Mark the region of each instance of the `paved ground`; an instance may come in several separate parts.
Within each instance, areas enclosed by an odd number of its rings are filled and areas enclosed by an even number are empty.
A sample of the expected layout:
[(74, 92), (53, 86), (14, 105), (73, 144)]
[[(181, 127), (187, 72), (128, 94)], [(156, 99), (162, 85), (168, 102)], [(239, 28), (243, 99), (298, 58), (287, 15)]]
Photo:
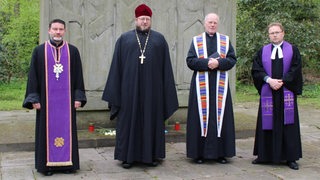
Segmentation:
[[(292, 170), (283, 164), (275, 165), (252, 165), (251, 161), (255, 158), (252, 156), (253, 140), (252, 134), (255, 122), (251, 119), (256, 116), (257, 108), (257, 104), (235, 105), (237, 139), (236, 141), (237, 153), (236, 157), (229, 159), (229, 163), (224, 165), (212, 161), (199, 165), (186, 158), (183, 127), (181, 132), (174, 132), (169, 130), (167, 137), (166, 152), (166, 159), (157, 167), (151, 167), (141, 164), (135, 166), (128, 170), (122, 168), (120, 162), (113, 160), (113, 139), (94, 134), (89, 134), (86, 132), (79, 132), (80, 154), (81, 169), (75, 174), (55, 174), (50, 177), (46, 177), (41, 174), (37, 173), (34, 167), (33, 136), (31, 132), (33, 129), (32, 120), (28, 120), (33, 114), (26, 114), (20, 111), (12, 112), (0, 112), (0, 180), (11, 180), (56, 179), (62, 180), (66, 179), (70, 180), (75, 179), (93, 180), (108, 179), (138, 179), (142, 180), (153, 179), (215, 179), (297, 179), (319, 179), (320, 175), (320, 110), (300, 106), (301, 131), (303, 147), (303, 158), (298, 161), (300, 168), (298, 171)], [(10, 131), (16, 131), (14, 134)]]

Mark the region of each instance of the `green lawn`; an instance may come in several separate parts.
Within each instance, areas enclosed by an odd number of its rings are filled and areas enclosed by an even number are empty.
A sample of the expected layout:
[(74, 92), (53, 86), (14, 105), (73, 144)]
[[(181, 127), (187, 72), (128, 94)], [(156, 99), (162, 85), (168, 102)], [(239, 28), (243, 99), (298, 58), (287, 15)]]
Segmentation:
[(314, 107), (318, 109), (320, 109), (320, 100), (319, 102), (320, 96), (320, 83), (316, 83), (318, 84), (308, 84), (303, 87), (303, 93), (301, 97), (298, 100), (299, 105)]
[[(319, 83), (317, 84), (305, 84), (303, 88), (303, 92), (302, 95), (298, 96), (298, 105), (305, 106), (307, 106), (315, 108), (320, 109), (320, 100), (319, 102), (320, 96), (320, 85)], [(249, 85), (237, 84), (236, 87), (236, 93), (235, 102), (240, 103), (250, 102), (254, 102), (254, 101), (258, 102), (259, 98), (259, 96), (254, 86), (253, 85)]]
[(24, 99), (26, 84), (26, 80), (22, 79), (16, 80), (12, 80), (10, 84), (6, 84), (0, 83), (0, 111), (11, 110), (18, 110), (23, 109), (22, 106), (23, 101)]
[(238, 83), (236, 85), (236, 96), (234, 97), (233, 98), (236, 103), (253, 102), (258, 102), (259, 98), (259, 96), (256, 89), (255, 89), (253, 85), (246, 85)]

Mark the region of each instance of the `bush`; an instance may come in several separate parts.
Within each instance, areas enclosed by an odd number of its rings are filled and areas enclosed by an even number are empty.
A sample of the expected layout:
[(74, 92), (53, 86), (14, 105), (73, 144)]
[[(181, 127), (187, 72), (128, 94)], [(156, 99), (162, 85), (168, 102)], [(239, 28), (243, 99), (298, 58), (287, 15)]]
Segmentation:
[(237, 55), (238, 59), (237, 66), (237, 80), (246, 83), (252, 83), (251, 76), (250, 74), (253, 56), (261, 47), (269, 42), (268, 39), (266, 28), (271, 22), (281, 22), (285, 28), (286, 36), (285, 34), (285, 39), (298, 47), (302, 56), (304, 72), (313, 72), (319, 74), (320, 72), (320, 62), (317, 60), (320, 55), (320, 46), (319, 33), (320, 29), (319, 22), (319, 1), (311, 0), (290, 0), (286, 1), (270, 0), (238, 0), (237, 19)]
[(2, 1), (0, 11), (0, 38), (0, 48), (0, 62), (1, 66), (0, 71), (0, 81), (5, 82), (10, 82), (13, 77), (23, 77), (27, 74), (32, 51), (35, 46), (38, 45), (39, 37), (39, 22), (40, 18), (39, 9), (39, 0), (26, 0), (22, 1), (16, 0), (5, 0), (7, 1)]

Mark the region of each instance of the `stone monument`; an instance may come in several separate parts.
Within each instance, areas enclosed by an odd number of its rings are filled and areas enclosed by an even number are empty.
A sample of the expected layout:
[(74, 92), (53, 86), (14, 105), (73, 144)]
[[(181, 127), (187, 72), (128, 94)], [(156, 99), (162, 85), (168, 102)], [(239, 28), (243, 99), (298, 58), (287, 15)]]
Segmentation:
[[(191, 43), (192, 37), (204, 31), (203, 24), (204, 16), (208, 13), (213, 12), (218, 14), (220, 18), (219, 32), (230, 36), (231, 41), (234, 47), (236, 47), (236, 1), (232, 0), (147, 0), (139, 0), (44, 0), (39, 2), (41, 7), (40, 26), (40, 43), (48, 39), (47, 31), (50, 20), (57, 18), (65, 20), (67, 29), (66, 36), (66, 40), (72, 44), (76, 45), (79, 49), (82, 59), (86, 91), (88, 100), (87, 106), (78, 112), (78, 125), (79, 129), (87, 127), (90, 122), (103, 127), (112, 126), (114, 122), (110, 123), (109, 118), (107, 104), (101, 100), (102, 92), (106, 82), (112, 58), (115, 43), (118, 37), (123, 33), (134, 28), (134, 10), (139, 4), (144, 3), (148, 5), (153, 11), (152, 22), (152, 28), (164, 35), (169, 45), (171, 57), (178, 95), (180, 109), (170, 118), (182, 122), (186, 120), (189, 89), (192, 72), (186, 65), (186, 56)], [(235, 94), (235, 67), (230, 74), (230, 82), (232, 94)]]

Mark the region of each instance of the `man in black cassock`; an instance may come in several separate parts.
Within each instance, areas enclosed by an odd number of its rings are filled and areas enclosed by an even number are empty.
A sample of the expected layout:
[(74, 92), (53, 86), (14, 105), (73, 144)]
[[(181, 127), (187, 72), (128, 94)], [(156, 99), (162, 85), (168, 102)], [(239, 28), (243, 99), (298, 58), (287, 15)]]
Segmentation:
[(83, 107), (86, 103), (86, 98), (82, 70), (81, 58), (77, 48), (63, 40), (65, 32), (65, 22), (60, 19), (55, 19), (50, 22), (48, 31), (50, 39), (44, 43), (36, 47), (33, 52), (29, 72), (25, 98), (22, 106), (29, 109), (36, 109), (35, 147), (35, 168), (40, 172), (47, 176), (51, 176), (54, 172), (59, 171), (66, 173), (73, 173), (79, 169), (79, 158), (77, 134), (76, 119), (76, 108)]
[(194, 71), (191, 82), (189, 100), (187, 124), (187, 157), (192, 158), (196, 163), (200, 164), (207, 160), (215, 160), (222, 164), (228, 163), (226, 157), (233, 157), (235, 154), (235, 134), (233, 108), (231, 94), (229, 89), (228, 76), (228, 72), (236, 63), (235, 53), (228, 36), (218, 33), (217, 31), (219, 20), (219, 16), (214, 13), (210, 13), (205, 18), (204, 22), (205, 32), (199, 35), (194, 37), (186, 59), (187, 64), (190, 69)]
[(302, 80), (301, 57), (298, 48), (284, 41), (284, 27), (279, 23), (271, 23), (268, 27), (268, 32), (271, 43), (263, 47), (259, 50), (254, 58), (252, 68), (252, 75), (254, 84), (260, 95), (260, 100), (255, 139), (254, 149), (253, 154), (258, 156), (252, 163), (254, 164), (263, 163), (279, 163), (284, 160), (291, 169), (298, 170), (299, 168), (296, 160), (302, 158), (302, 154), (299, 119), (297, 101), (297, 95), (302, 95), (302, 88), (303, 84)]
[(152, 12), (150, 8), (143, 3), (135, 9), (135, 18), (136, 29), (126, 32), (119, 37), (116, 43), (111, 66), (102, 99), (108, 102), (111, 110), (111, 120), (117, 116), (116, 132), (115, 159), (122, 161), (123, 168), (130, 168), (134, 162), (140, 162), (149, 164), (153, 166), (157, 166), (159, 160), (165, 158), (165, 126), (164, 121), (170, 117), (178, 108), (178, 103), (174, 79), (169, 52), (168, 45), (163, 35), (151, 29), (151, 22)]

